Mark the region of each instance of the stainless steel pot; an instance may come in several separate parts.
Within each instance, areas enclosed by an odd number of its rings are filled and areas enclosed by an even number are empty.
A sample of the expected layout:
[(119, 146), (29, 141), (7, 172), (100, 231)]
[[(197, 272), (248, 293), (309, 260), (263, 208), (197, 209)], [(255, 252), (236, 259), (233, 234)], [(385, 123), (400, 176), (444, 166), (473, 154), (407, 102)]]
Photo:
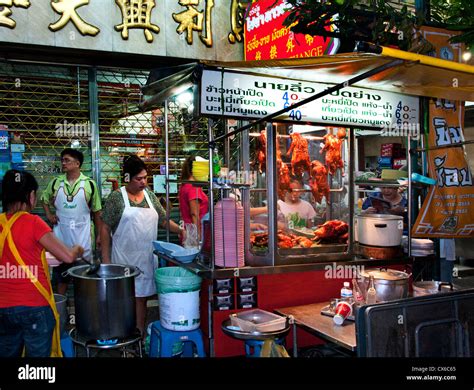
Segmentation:
[(354, 228), (358, 242), (365, 245), (384, 247), (400, 246), (402, 241), (403, 227), (403, 217), (401, 216), (384, 214), (362, 214), (354, 217)]
[(456, 290), (452, 284), (452, 283), (437, 281), (420, 281), (413, 283), (413, 296), (422, 296), (435, 294), (449, 292)]
[(359, 285), (365, 298), (369, 283), (370, 275), (374, 275), (374, 281), (376, 292), (376, 302), (385, 302), (405, 298), (408, 296), (409, 288), (409, 279), (410, 275), (404, 272), (390, 269), (374, 269), (366, 270), (360, 273), (360, 278)]
[(136, 267), (117, 264), (102, 264), (100, 268), (96, 274), (88, 275), (89, 265), (83, 265), (70, 268), (67, 272), (73, 277), (74, 283), (75, 322), (77, 334), (83, 338), (92, 340), (103, 339), (122, 338), (127, 337), (134, 333), (136, 326), (135, 297), (135, 288), (134, 279), (140, 272)]
[(66, 327), (68, 322), (67, 301), (67, 297), (63, 295), (59, 294), (54, 294), (54, 297), (57, 310), (59, 315), (60, 323), (60, 334), (63, 335), (66, 331)]

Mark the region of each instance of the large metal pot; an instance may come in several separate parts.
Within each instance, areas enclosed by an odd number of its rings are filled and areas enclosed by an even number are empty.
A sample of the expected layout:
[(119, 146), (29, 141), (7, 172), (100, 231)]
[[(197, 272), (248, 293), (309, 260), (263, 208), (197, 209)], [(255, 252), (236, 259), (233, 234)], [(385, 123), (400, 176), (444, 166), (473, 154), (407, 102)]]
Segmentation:
[(380, 214), (363, 214), (355, 216), (354, 221), (354, 227), (357, 239), (359, 243), (366, 245), (384, 247), (400, 246), (402, 241), (403, 227), (403, 216)]
[(422, 296), (435, 294), (449, 292), (456, 290), (452, 284), (452, 283), (437, 281), (420, 281), (413, 283), (413, 296)]
[(74, 281), (75, 322), (77, 334), (86, 339), (96, 340), (128, 337), (136, 330), (135, 287), (134, 279), (140, 272), (136, 267), (117, 264), (102, 264), (96, 274), (87, 275), (89, 265), (76, 266), (69, 269), (68, 274), (72, 276)]
[(370, 279), (370, 275), (373, 275), (376, 292), (376, 302), (385, 302), (405, 298), (408, 296), (409, 288), (409, 279), (410, 275), (404, 272), (390, 269), (381, 269), (371, 269), (360, 272), (360, 278), (359, 285), (365, 298), (368, 288)]

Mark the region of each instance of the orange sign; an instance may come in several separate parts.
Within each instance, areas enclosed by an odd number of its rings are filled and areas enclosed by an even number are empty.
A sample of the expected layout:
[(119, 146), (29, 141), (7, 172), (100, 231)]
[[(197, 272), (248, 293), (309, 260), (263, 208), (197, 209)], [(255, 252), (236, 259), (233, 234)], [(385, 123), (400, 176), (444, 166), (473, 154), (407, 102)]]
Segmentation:
[[(429, 107), (429, 131), (428, 142), (429, 148), (438, 147), (441, 148), (427, 151), (429, 175), (437, 180), (436, 185), (430, 188), (411, 233), (416, 237), (439, 238), (459, 238), (474, 237), (474, 193), (473, 178), (462, 146), (449, 147), (449, 145), (459, 143), (463, 141), (464, 108), (461, 102), (454, 102), (442, 100), (431, 100)], [(458, 45), (450, 45), (448, 41), (452, 33), (445, 30), (433, 29), (427, 29), (423, 35), (437, 48), (437, 56), (449, 60), (459, 61), (462, 48)], [(457, 80), (452, 80), (454, 88)]]

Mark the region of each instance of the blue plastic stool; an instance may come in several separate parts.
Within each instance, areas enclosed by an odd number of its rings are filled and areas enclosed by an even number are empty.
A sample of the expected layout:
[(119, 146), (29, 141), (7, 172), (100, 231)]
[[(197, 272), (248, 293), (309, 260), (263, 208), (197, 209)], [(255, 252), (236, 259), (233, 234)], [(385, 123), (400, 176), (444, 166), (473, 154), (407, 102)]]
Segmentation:
[[(263, 348), (264, 341), (258, 340), (245, 340), (245, 347), (246, 357), (252, 357), (250, 358), (260, 357), (262, 346)], [(284, 337), (280, 338), (277, 338), (274, 340), (277, 344), (282, 345), (284, 345), (285, 339)]]
[(66, 333), (61, 335), (60, 344), (63, 355), (63, 357), (71, 358), (76, 356), (75, 355), (74, 348), (72, 340), (70, 336)]
[(186, 331), (174, 331), (166, 329), (162, 327), (160, 321), (156, 321), (152, 323), (150, 340), (149, 355), (151, 357), (172, 357), (173, 345), (179, 342), (184, 343), (182, 357), (194, 357), (194, 348), (195, 346), (198, 357), (205, 357), (202, 332), (199, 328), (194, 330)]

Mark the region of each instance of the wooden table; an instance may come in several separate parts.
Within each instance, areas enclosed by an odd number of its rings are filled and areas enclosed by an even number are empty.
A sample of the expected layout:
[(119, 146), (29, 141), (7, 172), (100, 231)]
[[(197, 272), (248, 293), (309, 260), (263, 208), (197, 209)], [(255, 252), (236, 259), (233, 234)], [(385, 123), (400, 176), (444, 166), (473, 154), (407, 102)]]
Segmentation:
[(313, 304), (275, 309), (276, 313), (286, 316), (292, 316), (294, 319), (293, 337), (294, 356), (297, 357), (296, 325), (316, 335), (321, 338), (334, 343), (352, 351), (356, 350), (355, 322), (346, 320), (342, 326), (338, 326), (333, 323), (333, 317), (320, 314), (322, 308), (329, 305), (329, 302), (322, 302)]

